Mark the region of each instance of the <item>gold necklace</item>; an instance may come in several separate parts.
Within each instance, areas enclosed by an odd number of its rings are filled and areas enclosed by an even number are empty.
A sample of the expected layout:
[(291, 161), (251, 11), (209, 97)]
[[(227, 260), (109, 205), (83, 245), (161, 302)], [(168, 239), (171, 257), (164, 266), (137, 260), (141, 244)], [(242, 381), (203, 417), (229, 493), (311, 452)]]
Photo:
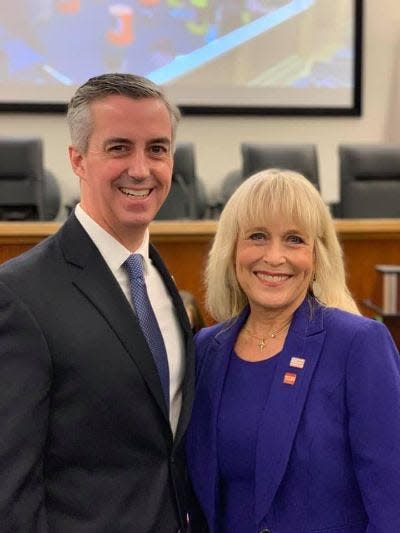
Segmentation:
[(257, 345), (260, 351), (264, 351), (263, 350), (266, 345), (266, 343), (267, 337), (272, 338), (276, 338), (277, 335), (282, 332), (288, 328), (291, 322), (291, 320), (289, 320), (289, 321), (276, 331), (268, 334), (267, 336), (261, 337), (257, 336), (251, 332), (249, 330), (246, 326), (243, 330), (250, 336), (254, 338), (258, 341)]

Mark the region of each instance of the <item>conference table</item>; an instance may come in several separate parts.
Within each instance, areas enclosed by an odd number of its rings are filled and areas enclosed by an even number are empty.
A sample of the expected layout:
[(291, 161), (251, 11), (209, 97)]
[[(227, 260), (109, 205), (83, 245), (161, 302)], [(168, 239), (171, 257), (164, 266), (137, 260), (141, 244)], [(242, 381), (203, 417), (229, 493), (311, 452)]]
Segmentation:
[[(337, 219), (334, 223), (343, 248), (348, 286), (364, 315), (377, 318), (384, 321), (391, 331), (398, 346), (400, 346), (400, 315), (386, 315), (372, 304), (379, 290), (377, 286), (380, 280), (374, 266), (378, 264), (400, 265), (400, 219)], [(204, 305), (204, 269), (217, 224), (216, 220), (201, 220), (195, 221), (176, 220), (172, 221), (154, 221), (150, 227), (151, 239), (163, 257), (179, 289), (190, 291), (196, 298), (207, 324), (212, 323), (212, 319), (208, 314)], [(20, 254), (55, 232), (61, 224), (57, 222), (0, 222), (0, 263)]]

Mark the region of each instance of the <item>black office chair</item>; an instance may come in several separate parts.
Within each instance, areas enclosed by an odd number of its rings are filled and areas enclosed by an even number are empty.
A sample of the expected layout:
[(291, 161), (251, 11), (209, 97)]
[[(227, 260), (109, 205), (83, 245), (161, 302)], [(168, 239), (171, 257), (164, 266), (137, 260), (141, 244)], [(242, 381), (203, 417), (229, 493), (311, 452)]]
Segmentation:
[(204, 217), (206, 212), (207, 206), (206, 194), (204, 186), (197, 174), (195, 156), (195, 151), (193, 143), (188, 142), (184, 143), (177, 143), (174, 155), (174, 163), (171, 190), (166, 200), (162, 206), (156, 217), (157, 220), (186, 219), (200, 219)]
[(350, 218), (400, 218), (400, 145), (388, 144), (343, 144), (338, 147), (340, 170), (340, 202), (335, 207), (333, 213), (335, 217)]
[(223, 206), (235, 190), (246, 178), (259, 171), (270, 168), (276, 168), (287, 169), (299, 172), (311, 181), (319, 191), (320, 188), (317, 149), (314, 144), (271, 144), (249, 143), (241, 143), (242, 166), (241, 170), (233, 170), (226, 176), (222, 184), (220, 195), (220, 203)]
[(61, 199), (60, 188), (53, 174), (43, 168), (43, 148), (41, 138), (0, 138), (0, 220), (14, 221), (19, 220), (52, 220), (57, 216)]

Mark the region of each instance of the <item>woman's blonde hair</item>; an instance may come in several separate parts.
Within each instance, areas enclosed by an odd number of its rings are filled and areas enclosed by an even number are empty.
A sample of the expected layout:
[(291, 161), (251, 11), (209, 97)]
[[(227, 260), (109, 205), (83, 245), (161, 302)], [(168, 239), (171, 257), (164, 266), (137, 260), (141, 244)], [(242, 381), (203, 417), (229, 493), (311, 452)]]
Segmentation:
[(346, 284), (342, 250), (339, 243), (330, 213), (316, 188), (303, 176), (293, 171), (272, 169), (258, 173), (245, 180), (233, 194), (223, 209), (208, 260), (206, 271), (206, 305), (211, 315), (218, 321), (229, 319), (239, 314), (248, 301), (237, 280), (235, 270), (235, 252), (238, 238), (246, 228), (264, 225), (270, 217), (278, 216), (289, 222), (294, 222), (313, 239), (315, 259), (314, 278), (315, 282), (309, 288), (313, 293), (313, 285), (318, 288), (315, 295), (321, 304), (328, 307), (336, 307), (353, 313), (360, 314)]

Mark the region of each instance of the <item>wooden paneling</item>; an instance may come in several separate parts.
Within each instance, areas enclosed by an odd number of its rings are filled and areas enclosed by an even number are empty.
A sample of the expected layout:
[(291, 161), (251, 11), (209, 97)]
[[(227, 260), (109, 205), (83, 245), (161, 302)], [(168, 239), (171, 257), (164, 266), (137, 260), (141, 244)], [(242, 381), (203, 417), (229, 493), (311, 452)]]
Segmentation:
[(378, 276), (375, 270), (375, 264), (395, 264), (400, 265), (400, 219), (368, 219), (354, 220), (348, 219), (346, 220), (336, 220), (335, 225), (343, 248), (348, 286), (360, 307), (361, 311), (368, 316), (373, 316), (373, 311), (362, 304), (363, 300), (372, 300), (374, 295), (378, 281)]
[(41, 241), (48, 236), (54, 233), (59, 227), (59, 223), (49, 222), (44, 223), (36, 222), (0, 222), (0, 263), (5, 261), (22, 253)]
[[(362, 305), (362, 301), (372, 299), (378, 279), (374, 268), (376, 264), (400, 264), (400, 219), (374, 219), (352, 220), (336, 220), (335, 223), (343, 248), (349, 288), (359, 304), (363, 313), (369, 316), (373, 316), (373, 310)], [(158, 221), (151, 224), (151, 239), (161, 253), (179, 288), (192, 292), (198, 301), (207, 321), (212, 321), (203, 308), (204, 297), (203, 274), (208, 252), (216, 229), (216, 221)], [(0, 263), (23, 252), (53, 233), (60, 225), (56, 223), (0, 223)]]

